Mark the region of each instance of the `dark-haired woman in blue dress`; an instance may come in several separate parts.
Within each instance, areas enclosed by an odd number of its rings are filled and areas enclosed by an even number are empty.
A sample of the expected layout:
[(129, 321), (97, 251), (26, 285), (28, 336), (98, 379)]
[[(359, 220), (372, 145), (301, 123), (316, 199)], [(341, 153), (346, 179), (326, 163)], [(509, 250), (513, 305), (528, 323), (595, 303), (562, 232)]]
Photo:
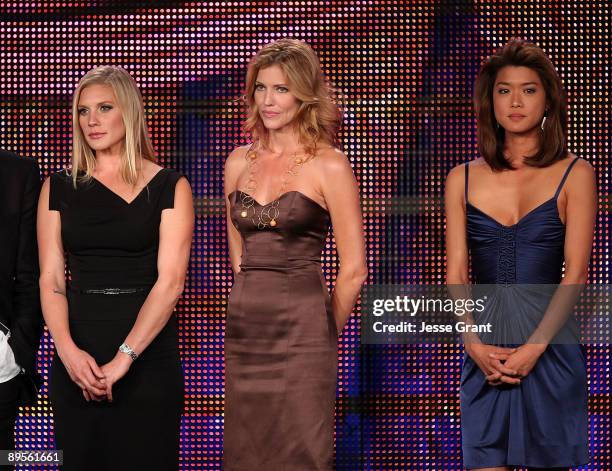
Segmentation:
[[(541, 49), (521, 40), (513, 40), (485, 61), (477, 80), (475, 93), (480, 158), (452, 169), (447, 179), (445, 199), (447, 223), (447, 283), (468, 285), (469, 259), (474, 283), (506, 285), (509, 293), (519, 293), (514, 286), (519, 284), (580, 285), (586, 283), (596, 211), (596, 194), (594, 172), (588, 162), (567, 153), (567, 112), (562, 86), (554, 67)], [(461, 382), (462, 439), (464, 464), (467, 469), (506, 471), (522, 466), (530, 470), (543, 469), (563, 470), (588, 463), (587, 381), (584, 355), (579, 344), (554, 344), (554, 330), (544, 328), (555, 314), (548, 309), (527, 340), (519, 345), (488, 344), (476, 338), (467, 342)], [(509, 297), (509, 307), (502, 316), (519, 327), (528, 319), (524, 304)]]

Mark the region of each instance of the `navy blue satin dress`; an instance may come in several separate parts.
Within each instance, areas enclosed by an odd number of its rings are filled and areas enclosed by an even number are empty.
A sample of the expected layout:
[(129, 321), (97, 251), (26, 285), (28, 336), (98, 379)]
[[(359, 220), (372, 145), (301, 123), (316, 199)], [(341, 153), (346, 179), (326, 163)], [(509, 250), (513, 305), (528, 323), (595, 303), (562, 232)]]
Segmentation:
[[(462, 443), (464, 464), (467, 469), (502, 466), (525, 466), (542, 468), (579, 466), (588, 462), (587, 382), (585, 360), (581, 346), (574, 344), (551, 344), (540, 358), (531, 373), (523, 379), (520, 385), (489, 386), (476, 363), (466, 354), (464, 360), (461, 381), (461, 405)], [(577, 158), (568, 167), (553, 197), (531, 211), (512, 226), (503, 225), (468, 202), (469, 163), (465, 165), (465, 189), (468, 243), (475, 282), (483, 284), (555, 284), (560, 282), (564, 256), (565, 227), (558, 214), (557, 199), (561, 189)], [(512, 308), (507, 316), (521, 315)]]

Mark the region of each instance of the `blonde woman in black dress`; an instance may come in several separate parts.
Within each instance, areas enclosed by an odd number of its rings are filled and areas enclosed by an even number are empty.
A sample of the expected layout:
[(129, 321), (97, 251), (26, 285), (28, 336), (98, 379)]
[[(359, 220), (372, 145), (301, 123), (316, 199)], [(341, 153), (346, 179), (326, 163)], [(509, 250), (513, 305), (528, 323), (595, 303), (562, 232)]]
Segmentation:
[[(227, 200), (229, 249), (235, 280), (228, 306), (225, 344), (226, 378), (224, 465), (226, 471), (331, 470), (333, 466), (334, 407), (337, 364), (337, 335), (344, 328), (367, 274), (358, 188), (348, 160), (334, 145), (340, 116), (321, 71), (316, 55), (307, 44), (294, 40), (280, 40), (261, 49), (248, 66), (245, 93), (249, 109), (245, 127), (253, 136), (252, 145), (236, 149), (228, 158), (225, 169), (225, 193)], [(340, 266), (331, 298), (322, 275), (320, 261), (330, 221), (333, 225)]]
[[(190, 185), (179, 174), (156, 164), (145, 121), (141, 96), (135, 82), (122, 68), (100, 67), (89, 72), (80, 82), (73, 99), (73, 144), (72, 171), (53, 174), (43, 185), (38, 212), (38, 238), (41, 270), (40, 288), (43, 313), (56, 348), (51, 371), (50, 397), (53, 408), (56, 447), (64, 452), (64, 469), (79, 471), (133, 469), (177, 470), (178, 464), (180, 418), (183, 402), (183, 381), (178, 349), (177, 328), (173, 310), (182, 291), (189, 257), (194, 217)], [(66, 261), (71, 276), (68, 284), (64, 269)]]

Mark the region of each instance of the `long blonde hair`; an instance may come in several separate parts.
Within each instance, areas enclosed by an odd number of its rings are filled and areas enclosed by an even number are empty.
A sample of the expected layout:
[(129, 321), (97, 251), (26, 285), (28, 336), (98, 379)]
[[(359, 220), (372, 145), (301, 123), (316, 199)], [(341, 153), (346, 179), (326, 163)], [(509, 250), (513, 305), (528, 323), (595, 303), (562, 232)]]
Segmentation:
[(310, 46), (302, 41), (291, 39), (281, 39), (265, 46), (257, 52), (249, 64), (246, 77), (244, 96), (247, 106), (247, 117), (243, 126), (244, 131), (252, 136), (253, 140), (267, 146), (268, 142), (268, 133), (261, 119), (254, 97), (255, 85), (259, 70), (274, 65), (280, 66), (288, 80), (291, 92), (301, 103), (294, 122), (300, 141), (304, 145), (307, 152), (314, 155), (317, 146), (320, 142), (331, 145), (337, 145), (336, 134), (341, 123), (341, 112), (336, 102), (336, 92), (325, 79), (316, 54)]
[(135, 81), (125, 69), (113, 66), (100, 66), (89, 71), (80, 81), (73, 95), (72, 108), (73, 134), (72, 159), (72, 177), (75, 188), (77, 183), (78, 172), (84, 172), (83, 178), (88, 179), (92, 177), (95, 166), (95, 154), (86, 141), (79, 123), (79, 114), (78, 105), (81, 92), (88, 86), (96, 84), (111, 86), (119, 107), (121, 111), (126, 132), (123, 148), (123, 155), (121, 167), (121, 176), (126, 183), (135, 185), (138, 177), (137, 161), (139, 157), (152, 161), (156, 160), (154, 150), (149, 137), (144, 110), (142, 96)]

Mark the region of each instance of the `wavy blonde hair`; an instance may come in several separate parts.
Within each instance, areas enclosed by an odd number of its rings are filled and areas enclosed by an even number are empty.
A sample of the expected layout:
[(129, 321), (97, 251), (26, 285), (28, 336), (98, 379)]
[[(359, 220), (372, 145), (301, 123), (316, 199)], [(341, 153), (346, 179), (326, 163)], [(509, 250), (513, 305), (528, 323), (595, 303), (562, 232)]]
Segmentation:
[(79, 122), (79, 113), (78, 106), (81, 92), (87, 87), (95, 84), (108, 86), (112, 88), (118, 106), (121, 111), (126, 132), (123, 147), (123, 157), (121, 167), (121, 176), (126, 183), (135, 185), (138, 177), (137, 160), (141, 158), (156, 162), (155, 153), (148, 132), (143, 103), (142, 96), (136, 83), (129, 73), (121, 67), (109, 66), (100, 66), (89, 71), (80, 81), (74, 93), (72, 103), (73, 141), (72, 150), (72, 176), (74, 187), (77, 183), (78, 172), (84, 172), (84, 180), (92, 177), (95, 166), (95, 153), (87, 143)]
[(294, 120), (294, 125), (298, 131), (300, 142), (309, 154), (314, 155), (318, 144), (338, 145), (336, 134), (341, 124), (342, 114), (337, 102), (337, 94), (334, 88), (327, 82), (321, 69), (317, 55), (309, 45), (302, 41), (291, 39), (280, 39), (265, 46), (257, 52), (250, 62), (247, 71), (244, 97), (247, 107), (247, 116), (242, 129), (252, 137), (253, 141), (268, 146), (268, 133), (261, 119), (254, 97), (256, 80), (260, 70), (275, 65), (279, 65), (286, 77), (292, 94), (299, 100), (300, 106)]

